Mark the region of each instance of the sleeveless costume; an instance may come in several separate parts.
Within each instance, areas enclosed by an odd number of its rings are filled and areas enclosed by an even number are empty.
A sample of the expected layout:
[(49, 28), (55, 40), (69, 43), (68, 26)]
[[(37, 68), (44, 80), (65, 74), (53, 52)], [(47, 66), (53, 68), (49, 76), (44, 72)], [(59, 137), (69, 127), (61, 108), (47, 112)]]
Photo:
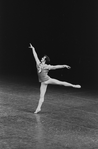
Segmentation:
[(50, 79), (50, 77), (48, 75), (49, 70), (48, 65), (41, 65), (41, 62), (38, 66), (37, 64), (37, 71), (39, 82), (44, 82)]

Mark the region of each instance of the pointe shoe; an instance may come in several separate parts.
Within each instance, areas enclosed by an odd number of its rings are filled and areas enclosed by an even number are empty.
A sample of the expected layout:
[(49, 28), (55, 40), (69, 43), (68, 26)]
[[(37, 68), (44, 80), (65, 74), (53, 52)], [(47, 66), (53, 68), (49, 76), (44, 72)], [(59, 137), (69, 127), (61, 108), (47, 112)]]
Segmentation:
[(36, 109), (36, 111), (34, 113), (36, 114), (42, 110), (40, 109)]

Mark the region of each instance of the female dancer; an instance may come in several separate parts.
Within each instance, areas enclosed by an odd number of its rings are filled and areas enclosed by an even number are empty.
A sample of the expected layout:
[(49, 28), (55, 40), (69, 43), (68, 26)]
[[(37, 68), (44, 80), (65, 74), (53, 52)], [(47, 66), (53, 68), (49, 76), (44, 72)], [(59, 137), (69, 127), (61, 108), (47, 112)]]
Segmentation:
[(44, 98), (48, 84), (53, 84), (66, 86), (70, 86), (76, 88), (81, 88), (81, 86), (79, 85), (74, 85), (70, 83), (62, 81), (60, 81), (56, 79), (54, 79), (48, 76), (48, 72), (49, 70), (53, 70), (57, 69), (64, 68), (70, 69), (71, 67), (67, 65), (57, 65), (53, 66), (53, 65), (46, 64), (47, 60), (48, 62), (50, 61), (49, 57), (45, 55), (46, 56), (42, 57), (41, 62), (39, 59), (36, 52), (34, 47), (33, 47), (31, 43), (29, 48), (31, 48), (33, 53), (34, 58), (35, 58), (37, 70), (39, 81), (40, 83), (41, 81), (40, 92), (40, 97), (38, 105), (35, 112), (33, 113), (39, 113), (37, 112), (41, 111), (41, 107), (44, 101)]

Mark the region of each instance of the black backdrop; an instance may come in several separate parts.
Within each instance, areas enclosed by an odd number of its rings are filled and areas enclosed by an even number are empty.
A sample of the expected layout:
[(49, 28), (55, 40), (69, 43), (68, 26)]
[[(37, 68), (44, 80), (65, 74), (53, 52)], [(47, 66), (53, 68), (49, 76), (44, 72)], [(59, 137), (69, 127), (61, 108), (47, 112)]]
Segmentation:
[(97, 49), (98, 45), (97, 40), (97, 36), (98, 28), (97, 30), (98, 21), (97, 16), (98, 18), (97, 7), (97, 1), (88, 1), (90, 0), (82, 1), (75, 0), (67, 1), (64, 0), (60, 1), (40, 1), (38, 2), (33, 0), (31, 1), (11, 1), (13, 0), (7, 1), (2, 0), (0, 5), (1, 9), (0, 14), (0, 73), (4, 75), (14, 76), (20, 77), (25, 76), (31, 78), (37, 79), (36, 72), (35, 62), (31, 51), (28, 47), (30, 42), (32, 43), (36, 50), (40, 59), (45, 53), (49, 56), (51, 60), (51, 64), (55, 65), (58, 64), (67, 64), (71, 66), (71, 70), (64, 69), (52, 71), (50, 73), (51, 76), (57, 78), (61, 80), (65, 80), (73, 83), (77, 83), (81, 84), (85, 86), (97, 86), (98, 81), (97, 76), (98, 66), (97, 53), (98, 55)]

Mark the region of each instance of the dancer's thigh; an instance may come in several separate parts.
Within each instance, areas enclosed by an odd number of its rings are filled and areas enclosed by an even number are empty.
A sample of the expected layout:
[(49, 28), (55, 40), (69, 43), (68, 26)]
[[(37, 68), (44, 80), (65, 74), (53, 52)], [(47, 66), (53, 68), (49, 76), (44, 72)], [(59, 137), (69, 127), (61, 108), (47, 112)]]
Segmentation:
[(49, 80), (44, 82), (46, 84), (54, 84), (55, 85), (56, 84), (61, 85), (65, 82), (61, 81), (57, 80), (58, 79), (50, 78)]

